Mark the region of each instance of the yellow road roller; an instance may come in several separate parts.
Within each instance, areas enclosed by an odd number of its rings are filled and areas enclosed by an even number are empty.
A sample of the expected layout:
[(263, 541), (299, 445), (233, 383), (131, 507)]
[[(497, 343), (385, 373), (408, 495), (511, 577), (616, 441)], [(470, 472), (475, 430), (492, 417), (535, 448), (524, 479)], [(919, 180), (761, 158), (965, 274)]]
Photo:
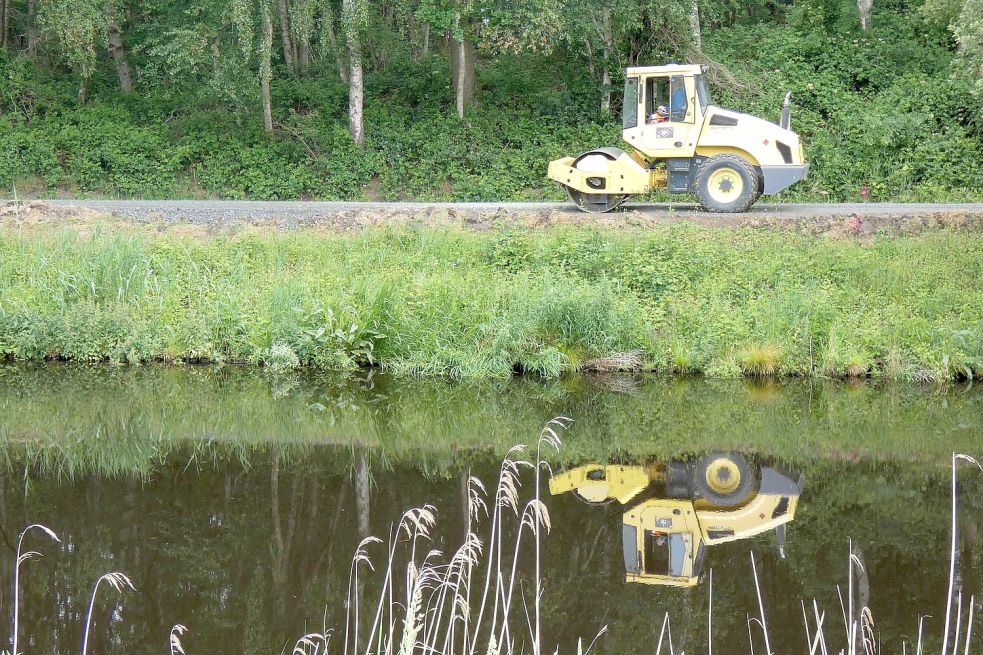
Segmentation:
[(585, 212), (608, 212), (622, 205), (631, 196), (658, 190), (695, 195), (703, 209), (713, 212), (744, 212), (762, 195), (773, 195), (806, 177), (809, 168), (799, 136), (790, 129), (790, 94), (786, 94), (779, 124), (713, 105), (705, 78), (705, 65), (663, 65), (627, 68), (623, 105), (623, 138), (631, 150), (607, 147), (550, 162), (547, 176), (563, 185), (572, 201)]
[(693, 587), (699, 582), (708, 546), (752, 537), (776, 529), (781, 556), (784, 552), (786, 524), (794, 519), (805, 478), (770, 467), (757, 467), (739, 452), (711, 452), (695, 461), (655, 462), (638, 466), (615, 464), (587, 464), (555, 475), (550, 479), (549, 488), (552, 495), (571, 492), (586, 503), (593, 505), (617, 502), (625, 508), (622, 518), (622, 543), (627, 582), (679, 587)]

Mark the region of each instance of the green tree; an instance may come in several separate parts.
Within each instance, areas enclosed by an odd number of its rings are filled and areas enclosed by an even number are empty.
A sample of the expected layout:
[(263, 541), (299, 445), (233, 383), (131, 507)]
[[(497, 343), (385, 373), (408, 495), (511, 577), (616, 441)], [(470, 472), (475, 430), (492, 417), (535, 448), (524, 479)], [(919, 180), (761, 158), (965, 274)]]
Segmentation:
[(272, 70), (272, 52), (273, 36), (272, 9), (270, 0), (231, 0), (230, 6), (232, 22), (236, 32), (243, 60), (256, 69), (258, 73), (264, 129), (268, 132), (273, 131), (271, 90)]
[[(927, 0), (922, 9), (927, 17), (937, 22), (948, 26), (956, 41), (958, 57), (962, 63), (964, 71), (972, 77), (976, 94), (983, 100), (983, 0)], [(983, 118), (983, 108), (978, 114)]]
[[(78, 91), (79, 102), (84, 103), (87, 97), (88, 83), (97, 63), (98, 52), (103, 47), (108, 47), (114, 61), (121, 90), (126, 93), (132, 90), (132, 73), (123, 47), (121, 21), (125, 8), (122, 0), (41, 0), (37, 7), (37, 21), (43, 35), (48, 38), (68, 65), (77, 71), (81, 79)], [(7, 21), (7, 12), (2, 20)]]
[(563, 3), (558, 0), (495, 0), (485, 3), (477, 3), (472, 0), (423, 0), (415, 12), (419, 20), (449, 33), (453, 41), (452, 52), (452, 74), (456, 109), (459, 117), (463, 120), (467, 106), (472, 104), (477, 85), (475, 74), (476, 49), (481, 48), (493, 55), (504, 52), (534, 51), (548, 53), (556, 46), (562, 37), (563, 17)]

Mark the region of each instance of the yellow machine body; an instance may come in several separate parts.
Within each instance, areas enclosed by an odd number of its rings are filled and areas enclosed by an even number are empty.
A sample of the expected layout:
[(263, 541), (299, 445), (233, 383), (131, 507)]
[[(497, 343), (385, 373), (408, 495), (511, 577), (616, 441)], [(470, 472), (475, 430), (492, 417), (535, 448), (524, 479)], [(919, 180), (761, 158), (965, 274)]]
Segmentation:
[[(622, 540), (627, 582), (682, 587), (696, 586), (707, 546), (753, 537), (774, 529), (780, 529), (794, 519), (803, 482), (773, 468), (763, 468), (756, 473), (753, 486), (744, 485), (733, 506), (721, 506), (693, 491), (693, 485), (686, 484), (688, 498), (666, 497), (667, 479), (674, 478), (678, 482), (687, 477), (701, 476), (712, 483), (707, 488), (727, 493), (738, 493), (739, 486), (729, 481), (712, 484), (713, 472), (727, 468), (727, 456), (721, 456), (702, 465), (674, 462), (649, 464), (644, 466), (589, 464), (557, 474), (549, 481), (551, 495), (571, 492), (592, 505), (616, 501), (626, 507), (622, 520)], [(657, 491), (660, 485), (664, 485), (662, 494)]]

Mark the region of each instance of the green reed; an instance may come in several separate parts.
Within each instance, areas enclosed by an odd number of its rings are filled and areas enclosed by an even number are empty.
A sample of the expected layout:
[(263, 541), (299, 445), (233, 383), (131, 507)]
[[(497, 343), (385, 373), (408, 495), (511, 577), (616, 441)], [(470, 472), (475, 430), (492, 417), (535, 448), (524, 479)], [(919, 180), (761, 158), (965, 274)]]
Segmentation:
[(279, 370), (310, 366), (321, 370), (376, 366), (405, 375), (505, 378), (520, 370), (554, 377), (564, 372), (618, 366), (665, 372), (698, 372), (712, 377), (775, 376), (876, 377), (916, 380), (971, 378), (983, 372), (983, 287), (975, 283), (983, 273), (983, 234), (969, 230), (864, 238), (821, 238), (789, 231), (709, 229), (677, 225), (625, 231), (579, 228), (479, 232), (448, 228), (382, 228), (350, 233), (304, 232), (201, 236), (103, 228), (84, 232), (5, 232), (0, 235), (0, 354), (17, 359), (130, 362), (175, 361), (264, 365)]

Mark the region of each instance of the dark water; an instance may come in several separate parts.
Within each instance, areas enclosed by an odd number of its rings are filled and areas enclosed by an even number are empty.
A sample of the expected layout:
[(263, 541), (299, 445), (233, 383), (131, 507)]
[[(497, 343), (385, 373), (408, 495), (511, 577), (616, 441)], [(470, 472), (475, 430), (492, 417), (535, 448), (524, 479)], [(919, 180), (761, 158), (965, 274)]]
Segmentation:
[[(836, 585), (847, 593), (849, 540), (864, 564), (856, 598), (868, 600), (885, 652), (901, 652), (901, 639), (912, 649), (919, 614), (926, 614), (926, 641), (938, 653), (944, 620), (949, 560), (949, 452), (983, 453), (983, 394), (971, 387), (945, 389), (866, 385), (784, 385), (620, 378), (542, 382), (527, 379), (482, 385), (390, 380), (385, 378), (274, 378), (236, 370), (0, 368), (0, 472), (0, 599), (3, 645), (9, 651), (12, 574), (18, 530), (35, 521), (57, 531), (61, 545), (34, 531), (24, 545), (45, 555), (22, 565), (19, 651), (29, 653), (79, 652), (91, 586), (103, 572), (123, 571), (137, 591), (99, 590), (88, 652), (162, 653), (173, 623), (189, 627), (183, 641), (189, 653), (289, 653), (297, 637), (326, 625), (338, 628), (331, 651), (341, 652), (351, 556), (363, 533), (385, 537), (404, 510), (430, 503), (437, 509), (432, 545), (449, 558), (466, 534), (467, 475), (476, 475), (493, 492), (501, 458), (512, 443), (533, 443), (545, 420), (562, 413), (575, 419), (551, 462), (559, 469), (593, 461), (626, 463), (684, 461), (714, 449), (740, 449), (755, 463), (805, 474), (805, 483), (794, 520), (788, 524), (787, 559), (779, 559), (775, 533), (708, 547), (701, 583), (689, 590), (625, 583), (620, 506), (590, 507), (569, 494), (544, 498), (553, 524), (542, 549), (542, 651), (576, 653), (578, 636), (588, 641), (605, 624), (609, 630), (593, 647), (600, 653), (654, 652), (666, 611), (670, 616), (675, 652), (706, 652), (710, 569), (712, 573), (714, 652), (749, 653), (747, 616), (759, 615), (749, 553), (755, 554), (773, 652), (807, 652), (800, 599), (824, 608), (831, 653), (845, 642)], [(964, 464), (960, 469), (958, 578), (967, 600), (983, 586), (979, 541), (983, 504), (983, 475)], [(529, 650), (521, 604), (532, 599), (534, 550), (528, 538), (520, 552), (513, 618), (516, 653)], [(377, 572), (364, 570), (363, 598), (376, 598), (385, 565), (386, 543), (368, 548)], [(510, 518), (504, 536), (507, 566), (511, 566), (516, 519)], [(522, 468), (522, 503), (532, 493), (532, 471)], [(402, 592), (407, 544), (398, 553), (398, 597)], [(765, 652), (760, 630), (755, 628), (754, 649)], [(362, 634), (370, 628), (371, 610), (362, 615)], [(474, 528), (485, 538), (489, 519)]]

